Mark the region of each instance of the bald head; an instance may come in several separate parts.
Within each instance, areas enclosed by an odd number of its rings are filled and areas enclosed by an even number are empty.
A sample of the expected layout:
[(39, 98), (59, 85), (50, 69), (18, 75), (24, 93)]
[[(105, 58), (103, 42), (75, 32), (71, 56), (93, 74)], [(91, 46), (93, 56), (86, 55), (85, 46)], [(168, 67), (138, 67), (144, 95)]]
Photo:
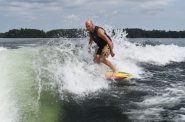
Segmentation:
[(94, 28), (94, 24), (93, 24), (92, 20), (87, 20), (85, 23), (87, 30), (93, 32)]
[(92, 20), (88, 20), (84, 23), (87, 25), (89, 25), (93, 24)]

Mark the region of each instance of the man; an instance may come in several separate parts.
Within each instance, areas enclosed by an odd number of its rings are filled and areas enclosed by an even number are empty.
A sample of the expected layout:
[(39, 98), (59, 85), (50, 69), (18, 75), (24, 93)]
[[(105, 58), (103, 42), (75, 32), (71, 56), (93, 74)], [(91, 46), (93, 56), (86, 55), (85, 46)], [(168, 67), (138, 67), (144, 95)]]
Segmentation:
[(113, 51), (113, 44), (111, 38), (108, 36), (103, 28), (96, 26), (95, 26), (91, 20), (87, 20), (85, 23), (86, 27), (89, 32), (90, 37), (89, 44), (91, 47), (93, 40), (96, 43), (99, 48), (96, 54), (96, 55), (95, 59), (97, 63), (103, 63), (111, 68), (111, 70), (115, 73), (117, 72), (116, 68), (113, 66), (111, 62), (106, 59), (111, 54), (112, 57), (116, 56), (115, 55)]

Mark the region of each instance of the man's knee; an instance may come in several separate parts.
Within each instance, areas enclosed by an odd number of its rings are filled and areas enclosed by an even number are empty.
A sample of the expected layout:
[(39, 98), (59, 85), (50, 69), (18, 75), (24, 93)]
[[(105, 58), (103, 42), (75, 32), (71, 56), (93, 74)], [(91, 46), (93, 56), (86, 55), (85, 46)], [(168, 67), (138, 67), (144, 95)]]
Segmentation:
[(106, 61), (106, 60), (103, 56), (101, 59), (100, 57), (100, 62), (105, 63)]
[(101, 60), (100, 59), (96, 59), (96, 63), (100, 64), (101, 62)]
[(96, 56), (95, 60), (97, 64), (98, 62), (98, 64), (101, 63), (100, 56)]

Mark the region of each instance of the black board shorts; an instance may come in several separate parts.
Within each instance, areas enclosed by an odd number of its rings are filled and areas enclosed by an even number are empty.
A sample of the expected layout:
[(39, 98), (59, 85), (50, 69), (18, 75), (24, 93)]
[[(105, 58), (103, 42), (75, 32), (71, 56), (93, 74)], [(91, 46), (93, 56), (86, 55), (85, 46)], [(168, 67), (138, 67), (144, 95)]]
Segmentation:
[(106, 45), (102, 48), (99, 47), (99, 48), (96, 53), (98, 55), (99, 55), (103, 56), (107, 58), (110, 54), (110, 49), (108, 45), (109, 44)]

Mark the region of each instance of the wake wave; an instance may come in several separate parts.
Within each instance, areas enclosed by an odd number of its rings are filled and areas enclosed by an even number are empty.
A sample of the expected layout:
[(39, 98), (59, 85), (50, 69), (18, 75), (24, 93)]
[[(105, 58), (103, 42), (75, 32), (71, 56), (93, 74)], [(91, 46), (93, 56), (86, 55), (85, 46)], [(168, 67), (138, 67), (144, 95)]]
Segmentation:
[(0, 47), (0, 52), (3, 51), (8, 50), (6, 48), (2, 47)]
[(7, 69), (8, 67), (9, 69), (9, 64), (5, 62), (7, 62), (7, 57), (6, 59), (7, 53), (5, 52), (6, 50), (6, 48), (0, 47), (0, 115), (1, 121), (5, 122), (9, 122), (13, 121), (17, 122), (18, 120), (18, 108), (16, 106), (16, 102), (14, 101), (13, 88), (9, 86), (13, 86), (12, 85), (10, 81), (8, 76), (9, 74), (7, 73), (9, 73)]
[[(153, 46), (149, 44), (144, 46), (141, 44), (142, 45), (138, 45), (138, 43), (132, 43), (128, 41), (130, 40), (126, 38), (126, 33), (119, 30), (120, 31), (117, 31), (115, 36), (111, 37), (114, 39), (115, 49), (118, 59), (122, 58), (123, 59), (128, 59), (133, 61), (140, 62), (150, 63), (158, 65), (165, 65), (170, 63), (171, 62), (180, 62), (185, 61), (185, 53), (182, 52), (185, 52), (185, 47), (181, 47), (173, 44), (169, 45), (160, 44), (154, 45)], [(124, 61), (125, 60), (121, 61), (124, 62)]]
[(145, 47), (138, 46), (132, 45), (128, 46), (130, 47), (124, 49), (125, 57), (135, 61), (140, 62), (150, 63), (158, 65), (165, 65), (170, 63), (171, 62), (181, 62), (185, 60), (185, 54), (181, 52), (183, 52), (185, 51), (185, 47), (180, 47), (176, 45), (166, 45), (152, 46), (148, 45)]
[(40, 50), (40, 59), (43, 60), (48, 61), (47, 66), (43, 69), (47, 70), (49, 79), (52, 79), (59, 87), (60, 92), (68, 91), (77, 94), (85, 94), (87, 93), (96, 91), (103, 88), (108, 88), (108, 84), (104, 77), (104, 75), (100, 75), (105, 71), (102, 70), (104, 66), (102, 65), (99, 66), (93, 62), (93, 58), (91, 54), (88, 54), (88, 52), (86, 52), (86, 48), (85, 45), (81, 44), (80, 45), (69, 40), (66, 42), (67, 41), (62, 41), (61, 40), (60, 45), (56, 46), (56, 42), (53, 47), (52, 45), (51, 47), (47, 47), (47, 50), (43, 49), (45, 51)]
[[(34, 121), (38, 118), (34, 118), (39, 112), (41, 98), (45, 91), (49, 91), (59, 92), (61, 97), (65, 97), (66, 94), (71, 93), (79, 97), (100, 91), (103, 89), (110, 89), (110, 82), (105, 79), (104, 74), (109, 68), (102, 64), (96, 64), (93, 60), (96, 47), (94, 44), (91, 53), (88, 52), (88, 38), (82, 39), (66, 39), (62, 38), (52, 40), (46, 45), (35, 47), (26, 47), (12, 50), (1, 47), (0, 48), (0, 116), (1, 120), (6, 121), (32, 120)], [(119, 30), (118, 29), (112, 37), (114, 44), (114, 50), (117, 56), (108, 58), (120, 71), (124, 71), (133, 74), (135, 78), (144, 78), (143, 74), (146, 74), (145, 67), (142, 67), (141, 63), (160, 65), (166, 65), (172, 62), (185, 62), (185, 48), (177, 45), (165, 45), (161, 44), (155, 45), (144, 45), (144, 46), (134, 42), (130, 42), (126, 37), (126, 33)], [(164, 110), (154, 107), (166, 101), (174, 102), (176, 98), (177, 102), (184, 94), (183, 85), (182, 84), (172, 87), (174, 89), (162, 89), (161, 96), (153, 97), (146, 97), (144, 101), (138, 104), (150, 108), (143, 112), (147, 116), (157, 113), (156, 117), (158, 117), (158, 113)], [(168, 96), (168, 93), (179, 94), (179, 96), (175, 97)], [(145, 90), (145, 87), (138, 86), (140, 89)], [(53, 111), (50, 111), (49, 115), (53, 114), (56, 115)], [(179, 89), (178, 93), (174, 92), (177, 88)], [(166, 96), (162, 93), (167, 92)], [(44, 107), (41, 109), (49, 110)], [(134, 114), (138, 114), (137, 110)], [(58, 109), (55, 109), (56, 114)], [(169, 102), (165, 103), (169, 105)]]
[[(79, 39), (73, 40), (61, 38), (57, 40), (51, 40), (48, 44), (48, 46), (44, 46), (40, 51), (39, 57), (41, 62), (43, 61), (47, 61), (47, 65), (43, 68), (48, 71), (48, 79), (52, 79), (59, 87), (59, 91), (62, 93), (66, 91), (77, 94), (82, 95), (97, 91), (105, 88), (109, 88), (109, 82), (105, 79), (104, 74), (106, 70), (111, 70), (103, 64), (99, 65), (93, 61), (96, 46), (94, 44), (92, 49), (92, 53), (88, 53), (88, 38), (83, 39)], [(118, 29), (112, 37), (114, 44), (114, 49), (116, 56), (112, 58), (111, 55), (108, 59), (121, 71), (124, 71), (133, 74), (135, 78), (141, 78), (143, 73), (145, 73), (144, 68), (140, 66), (140, 62), (158, 65), (164, 65), (168, 64), (172, 62), (181, 62), (185, 60), (185, 54), (181, 52), (185, 52), (185, 47), (180, 47), (176, 45), (157, 45), (153, 46), (151, 45), (147, 45), (143, 46), (136, 43), (131, 43), (126, 37), (126, 33), (119, 30)]]

